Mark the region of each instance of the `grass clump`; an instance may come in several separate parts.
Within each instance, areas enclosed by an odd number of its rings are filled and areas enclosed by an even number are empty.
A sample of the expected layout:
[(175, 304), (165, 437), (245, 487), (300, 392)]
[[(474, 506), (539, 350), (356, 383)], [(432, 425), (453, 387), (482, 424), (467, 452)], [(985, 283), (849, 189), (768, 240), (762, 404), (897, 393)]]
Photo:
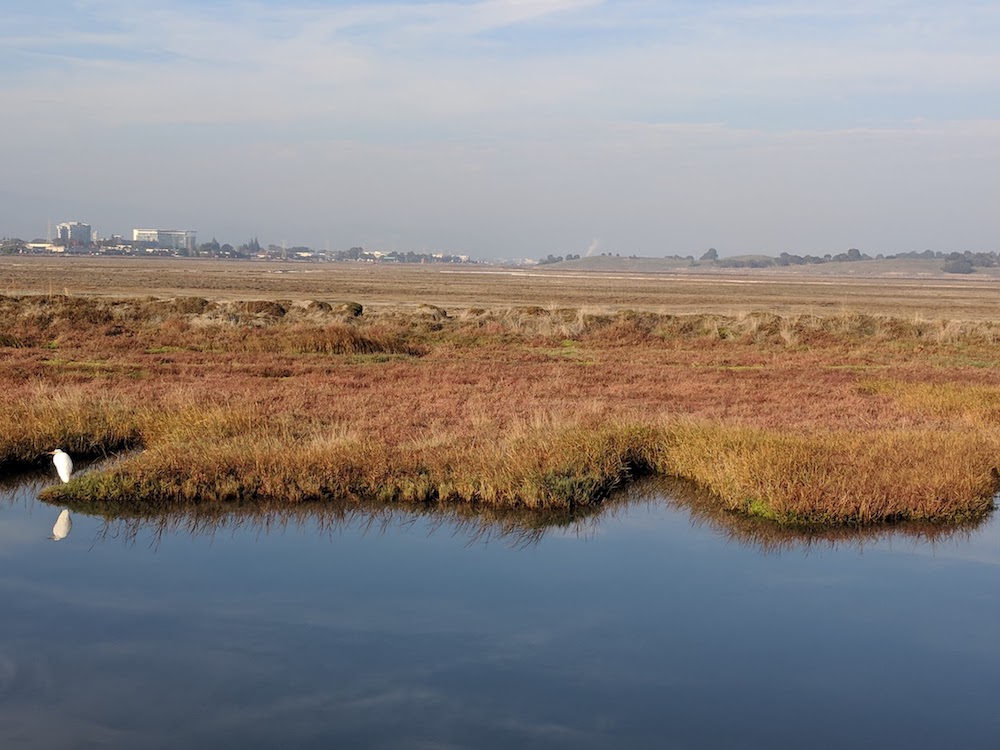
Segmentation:
[(990, 385), (943, 383), (906, 383), (884, 380), (865, 383), (859, 386), (868, 392), (886, 397), (897, 403), (909, 412), (920, 414), (938, 421), (949, 422), (959, 421), (978, 427), (995, 427), (1000, 421), (1000, 388)]
[(331, 309), (342, 315), (354, 318), (362, 317), (364, 310), (363, 306), (359, 303), (351, 301), (347, 301), (338, 304)]
[(300, 327), (285, 331), (281, 337), (282, 348), (290, 353), (315, 354), (355, 355), (366, 354), (394, 354), (417, 355), (424, 353), (424, 349), (409, 340), (398, 331), (384, 327), (373, 327), (362, 330), (347, 324), (338, 324), (334, 323), (321, 328), (311, 327)]
[(715, 493), (729, 509), (776, 520), (785, 524), (870, 524), (878, 522), (963, 520), (980, 517), (991, 510), (997, 486), (996, 468), (1000, 454), (1000, 443), (986, 434), (955, 430), (887, 430), (809, 434), (776, 433), (749, 428), (687, 423), (670, 428), (669, 472), (693, 481)]
[(191, 414), (159, 425), (159, 432), (148, 432), (151, 447), (103, 471), (45, 490), (45, 498), (54, 502), (78, 502), (85, 500), (123, 507), (133, 504), (167, 508), (179, 505), (215, 504), (240, 506), (271, 502), (356, 501), (373, 500), (396, 503), (456, 502), (532, 508), (566, 508), (596, 503), (630, 479), (650, 471), (657, 448), (654, 431), (636, 426), (603, 427), (595, 432), (574, 427), (555, 435), (537, 432), (530, 435), (520, 432), (497, 444), (472, 449), (426, 452), (419, 443), (395, 446), (337, 431), (306, 436), (244, 428), (255, 417), (226, 410), (211, 411), (195, 421)]
[(36, 462), (47, 452), (59, 447), (76, 456), (94, 456), (103, 455), (137, 445), (140, 439), (140, 420), (135, 412), (125, 403), (93, 389), (59, 389), (36, 385), (27, 396), (9, 400), (3, 405), (5, 417), (0, 423), (0, 465)]

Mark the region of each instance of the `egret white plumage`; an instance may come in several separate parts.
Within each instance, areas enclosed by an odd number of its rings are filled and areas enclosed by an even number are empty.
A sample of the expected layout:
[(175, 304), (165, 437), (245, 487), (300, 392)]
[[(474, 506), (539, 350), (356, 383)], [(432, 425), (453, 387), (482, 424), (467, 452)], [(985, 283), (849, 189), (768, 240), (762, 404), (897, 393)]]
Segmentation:
[(73, 469), (73, 463), (71, 457), (59, 448), (49, 453), (53, 456), (53, 462), (60, 478), (63, 483), (69, 482)]
[(70, 533), (72, 526), (72, 520), (68, 509), (62, 509), (52, 530), (52, 540), (57, 541), (64, 539)]

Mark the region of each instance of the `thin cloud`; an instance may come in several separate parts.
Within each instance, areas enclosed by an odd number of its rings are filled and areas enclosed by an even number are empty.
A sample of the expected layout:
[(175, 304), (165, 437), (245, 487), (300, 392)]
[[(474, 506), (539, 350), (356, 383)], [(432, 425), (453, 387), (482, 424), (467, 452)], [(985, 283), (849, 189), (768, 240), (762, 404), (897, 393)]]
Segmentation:
[[(478, 2), (176, 3), (95, 0), (0, 10), (0, 48), (8, 63), (0, 73), (0, 107), (17, 115), (6, 120), (0, 158), (24, 189), (67, 208), (38, 207), (22, 230), (13, 211), (0, 206), (0, 233), (36, 233), (53, 210), (102, 214), (102, 226), (122, 232), (134, 218), (112, 207), (149, 203), (169, 224), (189, 223), (208, 235), (255, 220), (247, 236), (270, 232), (316, 244), (359, 236), (389, 238), (397, 246), (440, 243), (455, 251), (526, 243), (511, 225), (529, 229), (531, 250), (578, 252), (599, 235), (604, 246), (630, 251), (686, 251), (727, 239), (698, 240), (723, 213), (728, 234), (755, 248), (796, 249), (811, 224), (833, 251), (851, 234), (908, 246), (926, 234), (986, 242), (996, 225), (982, 218), (1000, 197), (982, 171), (997, 150), (1000, 9), (989, 3), (869, 2), (682, 2), (562, 0), (482, 0)], [(314, 215), (333, 203), (344, 217), (334, 238)], [(73, 195), (73, 185), (100, 184), (93, 204)], [(848, 185), (874, 205), (890, 207), (880, 215), (850, 198)], [(920, 226), (931, 215), (962, 224), (956, 229)], [(980, 185), (975, 193), (947, 195), (936, 186)], [(934, 175), (921, 196), (911, 189), (918, 174)], [(816, 205), (802, 206), (803, 185), (811, 185)], [(896, 206), (891, 185), (912, 204)], [(684, 209), (665, 216), (664, 203)]]

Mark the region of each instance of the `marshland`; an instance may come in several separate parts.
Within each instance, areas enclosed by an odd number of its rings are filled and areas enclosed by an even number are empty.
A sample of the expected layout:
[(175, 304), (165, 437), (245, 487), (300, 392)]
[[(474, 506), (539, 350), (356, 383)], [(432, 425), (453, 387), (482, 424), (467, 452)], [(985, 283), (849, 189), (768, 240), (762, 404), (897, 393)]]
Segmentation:
[[(856, 304), (838, 309), (807, 304), (815, 289), (772, 279), (722, 277), (703, 312), (650, 303), (687, 289), (688, 280), (650, 278), (631, 307), (611, 304), (566, 305), (578, 295), (575, 278), (528, 277), (414, 271), (413, 288), (435, 302), (399, 296), (407, 271), (389, 270), (379, 293), (380, 270), (306, 269), (289, 264), (124, 263), (64, 260), (64, 281), (78, 280), (81, 290), (40, 291), (43, 263), (5, 263), (9, 292), (0, 299), (4, 423), (0, 437), (1, 465), (30, 465), (56, 445), (81, 458), (129, 451), (127, 460), (45, 491), (53, 503), (92, 502), (119, 509), (196, 503), (243, 506), (269, 502), (377, 501), (395, 503), (467, 503), (479, 507), (568, 508), (599, 503), (612, 491), (644, 475), (683, 478), (712, 493), (723, 508), (789, 525), (861, 525), (905, 521), (952, 523), (985, 517), (992, 510), (1000, 455), (1000, 386), (994, 376), (1000, 350), (1000, 324), (977, 316), (933, 317), (903, 309), (941, 304), (941, 281), (842, 281), (833, 293)], [(964, 311), (987, 308), (997, 290), (980, 282), (957, 290)], [(282, 288), (290, 297), (257, 295), (278, 269), (305, 277)], [(473, 291), (486, 279), (500, 287), (486, 303), (468, 304)], [(865, 299), (902, 299), (899, 310), (865, 312)], [(113, 270), (117, 293), (97, 293), (92, 279)], [(161, 267), (173, 287), (188, 279), (199, 288), (165, 289), (153, 281)], [(533, 292), (532, 304), (497, 304), (501, 292), (520, 301)], [(305, 298), (327, 283), (342, 294)], [(616, 281), (583, 275), (585, 286)]]

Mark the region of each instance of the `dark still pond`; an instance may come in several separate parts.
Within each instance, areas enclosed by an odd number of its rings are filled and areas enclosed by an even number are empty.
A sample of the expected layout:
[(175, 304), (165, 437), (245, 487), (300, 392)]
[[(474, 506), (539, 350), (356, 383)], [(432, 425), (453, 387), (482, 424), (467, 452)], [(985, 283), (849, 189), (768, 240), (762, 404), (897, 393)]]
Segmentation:
[(1000, 748), (1000, 527), (995, 516), (978, 527), (947, 533), (911, 529), (871, 536), (802, 537), (709, 511), (664, 485), (614, 503), (596, 517), (531, 519), (398, 510), (333, 509), (323, 512), (107, 521), (75, 511), (65, 539), (49, 540), (61, 511), (34, 498), (44, 479), (27, 479), (0, 494), (0, 748), (512, 748)]

